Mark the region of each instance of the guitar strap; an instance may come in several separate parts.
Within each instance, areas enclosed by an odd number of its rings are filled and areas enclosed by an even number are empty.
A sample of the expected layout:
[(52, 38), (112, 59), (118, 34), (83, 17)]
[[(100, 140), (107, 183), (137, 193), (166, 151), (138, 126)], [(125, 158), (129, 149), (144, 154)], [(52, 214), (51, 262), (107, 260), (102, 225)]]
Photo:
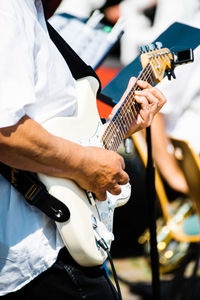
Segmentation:
[(70, 216), (70, 212), (66, 205), (64, 205), (61, 201), (49, 194), (45, 186), (38, 178), (37, 174), (30, 172), (17, 169), (8, 166), (0, 162), (0, 172), (8, 182), (10, 182), (12, 186), (14, 186), (17, 191), (23, 195), (25, 199), (29, 204), (37, 207), (38, 208), (49, 217), (55, 221), (60, 222), (64, 222), (68, 220)]
[[(21, 193), (29, 204), (37, 207), (49, 217), (54, 220), (58, 222), (64, 222), (68, 220), (70, 216), (70, 212), (66, 205), (56, 198), (49, 194), (45, 186), (39, 179), (36, 173), (21, 170), (10, 167), (0, 162), (0, 172), (4, 177), (11, 185), (15, 187), (17, 191)], [(100, 80), (92, 68), (85, 63), (74, 51), (57, 32), (47, 21), (47, 26), (51, 40), (52, 40), (64, 58), (75, 80), (77, 80), (87, 76), (93, 76), (98, 80), (99, 84), (99, 88), (98, 92), (100, 92), (101, 88)]]
[(99, 89), (97, 93), (100, 93), (101, 89), (101, 83), (97, 75), (91, 66), (87, 65), (76, 53), (69, 45), (60, 35), (51, 25), (50, 23), (46, 22), (50, 37), (62, 55), (68, 65), (74, 79), (77, 80), (87, 76), (92, 76), (96, 78), (98, 80), (99, 84)]

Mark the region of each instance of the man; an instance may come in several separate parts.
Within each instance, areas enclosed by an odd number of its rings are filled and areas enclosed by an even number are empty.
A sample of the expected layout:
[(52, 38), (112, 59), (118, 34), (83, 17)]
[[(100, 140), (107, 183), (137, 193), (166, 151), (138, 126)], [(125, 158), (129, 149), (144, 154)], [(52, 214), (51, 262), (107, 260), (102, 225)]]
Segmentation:
[[(10, 0), (2, 0), (0, 6), (0, 26), (2, 46), (0, 48), (0, 67), (2, 78), (0, 85), (0, 158), (2, 162), (10, 166), (20, 169), (73, 180), (82, 188), (93, 192), (100, 201), (106, 200), (106, 190), (113, 194), (120, 194), (120, 184), (126, 184), (129, 179), (127, 174), (124, 170), (124, 162), (121, 156), (114, 152), (91, 146), (86, 147), (53, 135), (44, 129), (41, 125), (44, 121), (56, 116), (72, 116), (76, 110), (77, 102), (75, 84), (69, 69), (60, 53), (50, 39), (47, 31), (41, 0), (26, 0), (22, 1)], [(90, 268), (82, 267), (75, 263), (66, 250), (54, 223), (38, 209), (27, 204), (22, 196), (1, 176), (0, 181), (1, 198), (0, 213), (0, 295), (8, 299), (14, 299), (18, 297), (22, 299), (77, 299), (117, 299), (116, 293), (105, 274), (104, 269), (98, 266)], [(136, 100), (141, 106), (140, 113), (128, 132), (130, 134), (147, 126), (151, 123), (154, 116), (160, 109), (166, 101), (162, 93), (145, 82), (139, 81), (142, 91), (137, 92)], [(131, 78), (130, 85), (135, 81)]]

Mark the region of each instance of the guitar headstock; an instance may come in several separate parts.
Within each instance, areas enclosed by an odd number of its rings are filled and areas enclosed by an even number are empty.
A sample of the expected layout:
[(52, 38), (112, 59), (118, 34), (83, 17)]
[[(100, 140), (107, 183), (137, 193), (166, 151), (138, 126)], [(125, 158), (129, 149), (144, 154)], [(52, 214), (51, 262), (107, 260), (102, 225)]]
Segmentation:
[(158, 42), (154, 43), (156, 44), (152, 44), (145, 46), (140, 47), (141, 56), (140, 56), (142, 67), (144, 68), (149, 64), (153, 73), (154, 80), (156, 83), (160, 82), (163, 78), (166, 71), (166, 73), (170, 81), (171, 77), (176, 78), (174, 73), (174, 69), (176, 65), (192, 62), (194, 59), (193, 53), (192, 49), (188, 49), (173, 53), (172, 54), (168, 48), (162, 48), (162, 43)]
[(173, 60), (173, 56), (168, 48), (161, 48), (162, 44), (158, 42), (157, 43), (148, 45), (149, 46), (144, 46), (140, 47), (141, 56), (140, 56), (142, 67), (145, 68), (149, 63), (153, 72), (154, 81), (157, 83), (161, 81), (162, 81), (163, 78), (166, 71), (169, 72), (171, 69), (173, 73), (173, 66), (172, 64)]

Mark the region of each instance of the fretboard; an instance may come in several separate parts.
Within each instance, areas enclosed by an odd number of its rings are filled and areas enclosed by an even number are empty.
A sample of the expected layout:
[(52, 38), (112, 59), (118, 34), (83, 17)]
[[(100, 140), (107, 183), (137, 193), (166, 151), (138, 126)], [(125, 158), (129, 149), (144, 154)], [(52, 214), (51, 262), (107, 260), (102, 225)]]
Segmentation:
[(134, 121), (137, 117), (140, 109), (140, 105), (135, 101), (134, 95), (136, 90), (142, 90), (137, 84), (137, 80), (142, 80), (146, 81), (152, 85), (154, 82), (153, 72), (150, 64), (148, 64), (142, 71), (138, 77), (134, 85), (129, 92), (125, 98), (123, 102), (111, 120), (104, 133), (102, 137), (102, 141), (105, 149), (116, 151), (130, 128)]

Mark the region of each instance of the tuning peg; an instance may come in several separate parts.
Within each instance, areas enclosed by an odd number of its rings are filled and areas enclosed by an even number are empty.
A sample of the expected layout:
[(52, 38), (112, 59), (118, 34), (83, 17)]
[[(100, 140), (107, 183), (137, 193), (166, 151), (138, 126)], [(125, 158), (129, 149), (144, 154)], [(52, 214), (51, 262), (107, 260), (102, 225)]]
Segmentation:
[(138, 48), (140, 49), (139, 50), (141, 54), (144, 53), (148, 52), (147, 51), (147, 50), (146, 46), (142, 46)]
[(156, 49), (161, 49), (163, 46), (161, 42), (156, 42), (155, 45)]
[(141, 46), (140, 48), (139, 46), (140, 54), (148, 52), (147, 51), (147, 50), (146, 46)]
[(149, 44), (151, 45), (145, 45), (140, 47), (140, 53), (145, 53), (155, 50), (155, 46), (153, 50), (151, 49), (154, 47), (150, 46), (154, 44)]
[(149, 45), (144, 46), (146, 47), (146, 51), (149, 52), (150, 52), (150, 50)]
[(148, 45), (149, 51), (154, 51), (156, 48), (154, 44), (150, 44)]

